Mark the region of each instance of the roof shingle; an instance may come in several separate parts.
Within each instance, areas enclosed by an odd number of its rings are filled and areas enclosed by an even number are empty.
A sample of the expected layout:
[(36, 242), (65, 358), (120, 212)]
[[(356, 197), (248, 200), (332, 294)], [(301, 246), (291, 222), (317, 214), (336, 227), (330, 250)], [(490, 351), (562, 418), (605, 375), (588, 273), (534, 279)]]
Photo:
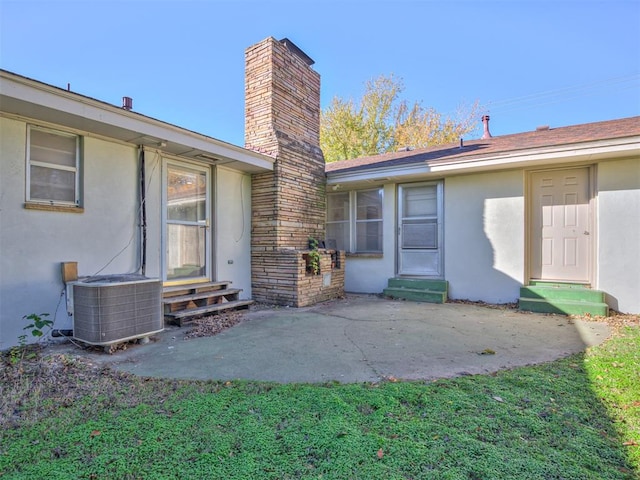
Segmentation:
[(458, 144), (441, 145), (414, 150), (393, 152), (372, 156), (334, 162), (326, 164), (325, 172), (342, 172), (364, 170), (379, 167), (399, 166), (423, 163), (434, 164), (445, 163), (463, 158), (476, 159), (481, 159), (498, 154), (538, 148), (554, 147), (596, 141), (636, 136), (640, 136), (640, 116), (628, 118), (534, 131), (493, 137), (488, 139), (464, 141), (463, 148)]

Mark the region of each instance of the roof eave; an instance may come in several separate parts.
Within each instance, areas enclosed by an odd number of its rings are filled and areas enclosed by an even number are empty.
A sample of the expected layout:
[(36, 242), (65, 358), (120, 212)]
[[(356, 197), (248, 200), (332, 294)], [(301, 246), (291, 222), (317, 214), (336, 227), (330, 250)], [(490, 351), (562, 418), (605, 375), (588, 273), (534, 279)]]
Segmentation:
[(549, 147), (498, 153), (491, 155), (468, 157), (460, 157), (447, 161), (430, 162), (428, 161), (399, 166), (377, 167), (373, 164), (368, 168), (361, 168), (338, 171), (327, 172), (328, 186), (347, 183), (374, 183), (379, 184), (394, 181), (403, 181), (419, 178), (437, 178), (452, 175), (518, 168), (529, 168), (546, 165), (552, 162), (572, 163), (576, 162), (595, 161), (640, 155), (640, 135), (622, 138), (611, 139)]
[(612, 139), (607, 139), (548, 147), (503, 152), (481, 157), (469, 157), (456, 159), (450, 162), (434, 163), (430, 165), (430, 170), (434, 172), (449, 172), (500, 169), (515, 167), (528, 167), (546, 164), (552, 161), (556, 162), (560, 161), (568, 163), (575, 162), (583, 162), (587, 160), (597, 161), (607, 159), (640, 154), (640, 136), (634, 136)]
[(169, 154), (196, 159), (215, 164), (225, 164), (242, 171), (257, 173), (273, 170), (274, 159), (266, 155), (255, 152), (134, 112), (122, 109), (113, 105), (71, 92), (5, 71), (0, 71), (0, 111), (34, 120), (46, 122), (137, 145), (160, 148)]

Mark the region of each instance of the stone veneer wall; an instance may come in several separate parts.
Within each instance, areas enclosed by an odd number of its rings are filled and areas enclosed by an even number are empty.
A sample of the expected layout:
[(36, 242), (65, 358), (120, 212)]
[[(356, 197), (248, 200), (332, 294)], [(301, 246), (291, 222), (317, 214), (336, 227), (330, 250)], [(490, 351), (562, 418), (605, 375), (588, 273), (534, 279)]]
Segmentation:
[[(321, 275), (310, 275), (305, 272), (303, 255), (308, 247), (308, 237), (324, 240), (325, 224), (325, 189), (324, 158), (319, 146), (320, 104), (320, 76), (299, 56), (282, 42), (269, 38), (249, 48), (245, 53), (245, 147), (277, 158), (272, 172), (254, 175), (252, 185), (252, 296), (259, 301), (297, 306), (307, 305), (344, 294), (344, 261), (340, 262), (342, 272), (332, 271), (330, 252), (322, 252)], [(327, 286), (327, 274), (331, 272), (331, 282)]]
[[(254, 299), (275, 304), (302, 307), (339, 297), (344, 296), (345, 262), (345, 251), (338, 252), (338, 261), (336, 266), (332, 268), (332, 255), (333, 251), (320, 249), (320, 275), (313, 275), (307, 272), (305, 257), (308, 251), (300, 250), (282, 250), (278, 252), (270, 252), (258, 256), (257, 261), (252, 270), (254, 276), (258, 272), (260, 281), (253, 280), (252, 287)], [(268, 281), (263, 278), (266, 274)]]

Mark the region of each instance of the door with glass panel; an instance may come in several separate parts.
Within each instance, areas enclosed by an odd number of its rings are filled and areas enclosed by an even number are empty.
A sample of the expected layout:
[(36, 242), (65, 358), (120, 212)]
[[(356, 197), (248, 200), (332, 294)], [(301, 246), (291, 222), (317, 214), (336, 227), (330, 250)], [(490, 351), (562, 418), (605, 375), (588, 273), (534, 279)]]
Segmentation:
[(442, 183), (430, 183), (428, 184), (407, 184), (399, 187), (398, 242), (398, 271), (400, 275), (438, 277), (443, 277), (443, 265), (442, 210)]
[(164, 258), (164, 281), (186, 283), (192, 281), (204, 281), (210, 279), (211, 270), (210, 265), (211, 236), (209, 231), (210, 221), (210, 187), (209, 168), (170, 162), (166, 163), (164, 181), (164, 209), (165, 213)]

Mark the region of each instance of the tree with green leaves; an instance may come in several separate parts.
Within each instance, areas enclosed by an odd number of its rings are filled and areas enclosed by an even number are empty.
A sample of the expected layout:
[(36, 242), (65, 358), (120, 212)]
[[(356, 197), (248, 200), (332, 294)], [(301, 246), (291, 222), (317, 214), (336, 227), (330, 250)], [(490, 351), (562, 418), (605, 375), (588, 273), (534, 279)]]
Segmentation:
[(406, 100), (400, 100), (400, 93), (405, 89), (401, 81), (390, 75), (376, 78), (367, 82), (364, 94), (358, 103), (337, 97), (333, 98), (331, 103), (321, 114), (320, 143), (327, 163), (335, 161), (379, 154), (405, 148), (420, 148), (454, 142), (464, 135), (476, 130), (477, 102), (469, 108), (460, 108), (455, 119), (444, 115), (431, 108), (425, 108), (419, 101), (409, 105)]

